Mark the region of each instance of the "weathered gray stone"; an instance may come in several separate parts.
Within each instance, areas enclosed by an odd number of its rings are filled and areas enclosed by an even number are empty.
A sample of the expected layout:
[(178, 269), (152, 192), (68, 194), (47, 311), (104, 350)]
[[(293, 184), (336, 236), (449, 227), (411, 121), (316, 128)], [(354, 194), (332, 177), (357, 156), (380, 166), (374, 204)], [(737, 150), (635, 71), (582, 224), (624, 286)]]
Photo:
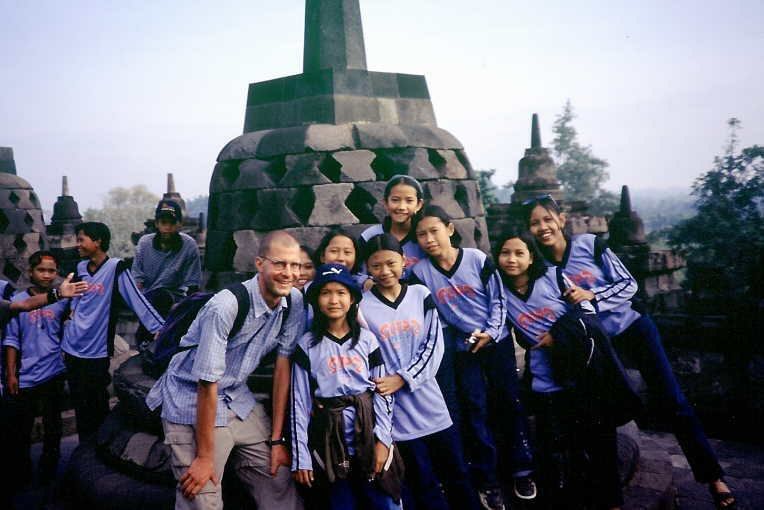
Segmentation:
[(374, 181), (372, 182), (358, 183), (345, 201), (346, 205), (357, 219), (362, 223), (368, 223), (372, 224), (381, 222), (386, 213), (383, 204), (386, 182)]
[(332, 184), (313, 186), (313, 192), (315, 195), (315, 202), (308, 223), (317, 226), (335, 225), (354, 224), (359, 222), (358, 220), (346, 206), (345, 201), (353, 189), (353, 184)]
[(458, 203), (454, 198), (457, 193), (457, 183), (453, 181), (438, 180), (436, 181), (428, 181), (423, 183), (425, 200), (428, 204), (440, 206), (452, 219), (459, 219), (465, 217), (465, 213)]
[(224, 271), (229, 270), (232, 266), (233, 258), (236, 251), (236, 247), (231, 231), (215, 230), (208, 230), (207, 237), (207, 247), (215, 247), (215, 249), (208, 249), (205, 258), (205, 267), (211, 271)]
[(480, 217), (476, 219), (472, 218), (465, 218), (452, 220), (456, 231), (459, 235), (461, 247), (470, 248), (477, 248), (487, 253), (490, 253), (490, 245), (488, 241), (487, 229), (484, 218)]
[(371, 165), (376, 156), (372, 151), (364, 150), (357, 150), (355, 151), (341, 151), (335, 152), (330, 156), (340, 164), (339, 172), (340, 174), (339, 180), (342, 182), (358, 182), (373, 181), (376, 177)]
[(328, 68), (335, 69), (366, 69), (366, 59), (362, 28), (359, 0), (307, 0), (305, 12), (305, 35), (303, 69), (305, 73), (313, 72)]
[(464, 212), (465, 216), (481, 216), (485, 214), (482, 202), (479, 193), (478, 185), (476, 181), (469, 180), (466, 180), (456, 183), (455, 188), (456, 190), (454, 198)]
[(287, 171), (281, 181), (285, 186), (307, 186), (321, 184), (327, 184), (333, 182), (322, 173), (319, 167), (325, 155), (318, 153), (307, 153), (309, 154), (291, 155), (285, 157), (285, 166)]
[(254, 230), (240, 230), (233, 233), (233, 238), (236, 248), (235, 254), (233, 258), (233, 270), (243, 272), (252, 272), (256, 271), (255, 264), (256, 255), (259, 251), (260, 241), (264, 235), (258, 235)]
[(275, 188), (275, 189), (257, 190), (257, 206), (256, 211), (250, 222), (248, 222), (248, 226), (259, 230), (273, 230), (301, 225), (301, 221), (299, 215), (291, 209), (297, 192), (294, 188)]
[(468, 174), (467, 169), (463, 166), (457, 155), (453, 150), (435, 149), (429, 149), (429, 157), (430, 161), (437, 169), (440, 176), (444, 178), (453, 179), (468, 179)]
[(248, 159), (243, 161), (239, 165), (239, 175), (234, 184), (237, 189), (258, 189), (275, 187), (277, 183), (285, 173), (283, 159), (276, 161), (269, 161), (257, 159)]
[(377, 156), (372, 165), (380, 180), (386, 181), (397, 174), (407, 174), (421, 181), (437, 179), (439, 175), (438, 171), (430, 163), (427, 150), (422, 148), (403, 148), (399, 149), (377, 150)]

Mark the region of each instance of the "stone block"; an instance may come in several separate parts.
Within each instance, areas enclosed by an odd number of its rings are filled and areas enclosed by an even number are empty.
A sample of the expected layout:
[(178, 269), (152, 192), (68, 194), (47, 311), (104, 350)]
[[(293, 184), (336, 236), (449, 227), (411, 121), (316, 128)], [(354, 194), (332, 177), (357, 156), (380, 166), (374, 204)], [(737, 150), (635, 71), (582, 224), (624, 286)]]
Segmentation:
[(487, 229), (484, 218), (480, 217), (478, 218), (465, 218), (453, 220), (454, 227), (459, 239), (460, 247), (467, 248), (476, 248), (490, 255), (490, 245), (488, 240)]
[(466, 216), (465, 212), (455, 198), (457, 191), (457, 183), (453, 181), (437, 180), (423, 183), (425, 202), (432, 205), (436, 205), (440, 207), (453, 219), (460, 219)]
[(373, 92), (373, 96), (385, 98), (399, 98), (398, 77), (395, 73), (377, 72), (369, 72)]
[(242, 161), (239, 165), (239, 176), (234, 185), (236, 189), (258, 189), (275, 187), (278, 182), (282, 179), (286, 172), (285, 159), (278, 157), (270, 160), (250, 159)]
[(401, 126), (386, 124), (353, 124), (359, 148), (372, 149), (406, 147), (411, 145), (408, 140)]
[(340, 151), (332, 153), (331, 158), (340, 164), (339, 173), (339, 178), (340, 182), (356, 182), (373, 181), (376, 177), (371, 165), (376, 156), (372, 151), (366, 150), (357, 150), (355, 151)]
[(395, 102), (397, 112), (398, 122), (403, 125), (417, 125), (436, 126), (437, 124), (432, 103), (429, 99), (411, 99), (399, 98)]
[(240, 230), (233, 233), (233, 240), (235, 244), (235, 254), (233, 258), (233, 268), (235, 271), (248, 272), (252, 272), (256, 271), (255, 264), (255, 259), (259, 251), (260, 241), (264, 235), (259, 235), (253, 230)]
[(305, 245), (314, 250), (317, 248), (321, 240), (331, 229), (328, 227), (299, 227), (295, 228), (289, 228), (284, 230), (296, 238), (301, 245)]
[(407, 141), (406, 145), (411, 146), (439, 149), (463, 149), (461, 143), (449, 132), (434, 125), (401, 125), (400, 128), (404, 136)]
[(286, 172), (281, 181), (282, 185), (291, 186), (307, 186), (321, 184), (327, 184), (333, 182), (327, 176), (322, 173), (319, 167), (325, 155), (317, 153), (307, 153), (309, 154), (290, 155), (285, 157), (285, 163)]
[(358, 218), (355, 217), (345, 204), (345, 201), (353, 189), (353, 185), (348, 183), (330, 184), (314, 186), (313, 191), (315, 198), (313, 208), (307, 224), (319, 226), (354, 224), (359, 223)]
[[(295, 117), (300, 120), (291, 125), (316, 124), (322, 124), (329, 125), (336, 124), (335, 109), (335, 102), (333, 96), (325, 95), (327, 96), (305, 97), (301, 98), (294, 102)], [(282, 128), (289, 127), (289, 124), (280, 123), (282, 124), (275, 124), (271, 127)]]
[(0, 172), (0, 189), (32, 189), (32, 187), (27, 181), (22, 178), (18, 176), (13, 174)]
[(399, 124), (397, 99), (393, 98), (378, 98), (377, 103), (379, 110), (379, 122), (382, 124)]
[(204, 262), (206, 270), (215, 271), (224, 271), (229, 270), (232, 266), (233, 258), (236, 251), (236, 245), (233, 239), (232, 231), (212, 230), (207, 231), (207, 247), (215, 247), (215, 249), (207, 249)]
[(371, 182), (358, 183), (354, 188), (345, 201), (345, 205), (349, 208), (353, 215), (362, 223), (368, 223), (372, 224), (381, 222), (386, 213), (383, 205), (385, 182), (375, 181)]
[(296, 226), (302, 224), (300, 218), (296, 212), (292, 210), (291, 206), (297, 192), (295, 188), (273, 188), (275, 189), (257, 190), (257, 205), (256, 212), (248, 223), (248, 226), (257, 230), (272, 230)]
[(439, 175), (444, 178), (451, 179), (465, 179), (469, 178), (467, 170), (459, 159), (457, 155), (453, 150), (441, 149), (431, 149), (428, 151), (430, 163), (437, 168)]
[(397, 78), (399, 94), (400, 98), (430, 99), (430, 97), (425, 77), (422, 75), (417, 75), (398, 73)]
[(338, 124), (356, 122), (372, 122), (376, 123), (380, 122), (380, 110), (378, 100), (374, 98), (345, 95), (333, 96), (334, 122)]
[(404, 174), (409, 175), (421, 181), (426, 180), (438, 179), (439, 175), (437, 169), (430, 163), (427, 150), (422, 148), (405, 148), (401, 149), (377, 150), (377, 157), (372, 164), (372, 166), (379, 180), (387, 181), (393, 176), (397, 174)]
[(463, 149), (453, 149), (456, 156), (459, 161), (466, 170), (468, 178), (477, 180), (478, 177), (466, 153)]
[(485, 213), (479, 191), (477, 182), (473, 180), (464, 180), (456, 183), (455, 188), (456, 191), (454, 197), (466, 216), (475, 216), (484, 215)]

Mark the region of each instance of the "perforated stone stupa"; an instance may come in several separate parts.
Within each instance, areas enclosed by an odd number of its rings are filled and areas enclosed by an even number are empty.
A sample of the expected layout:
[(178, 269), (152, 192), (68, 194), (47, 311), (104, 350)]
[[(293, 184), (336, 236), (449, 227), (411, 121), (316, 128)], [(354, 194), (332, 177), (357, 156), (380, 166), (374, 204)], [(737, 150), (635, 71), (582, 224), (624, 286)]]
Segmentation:
[(488, 249), (487, 226), (475, 176), (461, 143), (451, 134), (437, 126), (425, 76), (367, 71), (359, 0), (307, 0), (305, 18), (304, 73), (249, 85), (244, 134), (229, 142), (221, 151), (211, 179), (206, 268), (214, 272), (254, 271), (254, 257), (260, 240), (268, 231), (285, 228), (305, 244), (315, 247), (320, 239), (332, 226), (342, 226), (357, 234), (370, 225), (380, 222), (385, 214), (380, 204), (386, 180), (398, 173), (411, 175), (423, 183), (427, 201), (442, 206), (454, 219), (463, 245)]
[(46, 247), (45, 230), (42, 211), (39, 200), (31, 185), (16, 174), (16, 167), (12, 147), (0, 147), (0, 277), (9, 281), (17, 287), (24, 285), (27, 280), (27, 259), (33, 253)]

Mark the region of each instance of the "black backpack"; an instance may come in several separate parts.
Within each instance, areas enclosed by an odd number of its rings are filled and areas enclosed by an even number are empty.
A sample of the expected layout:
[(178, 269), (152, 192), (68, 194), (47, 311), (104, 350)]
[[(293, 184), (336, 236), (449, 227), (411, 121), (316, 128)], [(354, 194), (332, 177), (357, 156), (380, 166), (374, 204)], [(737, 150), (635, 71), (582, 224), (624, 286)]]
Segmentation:
[[(158, 378), (165, 372), (173, 356), (177, 354), (198, 347), (194, 345), (180, 347), (179, 342), (186, 333), (201, 309), (215, 294), (214, 292), (199, 292), (185, 298), (173, 306), (165, 320), (165, 324), (156, 340), (142, 353), (142, 364), (145, 373), (153, 377)], [(227, 341), (238, 334), (243, 325), (251, 305), (249, 293), (245, 286), (241, 283), (236, 283), (227, 288), (236, 298), (238, 307), (235, 319), (227, 338)], [(283, 311), (279, 335), (282, 333), (291, 308), (291, 296), (287, 296), (287, 308)]]

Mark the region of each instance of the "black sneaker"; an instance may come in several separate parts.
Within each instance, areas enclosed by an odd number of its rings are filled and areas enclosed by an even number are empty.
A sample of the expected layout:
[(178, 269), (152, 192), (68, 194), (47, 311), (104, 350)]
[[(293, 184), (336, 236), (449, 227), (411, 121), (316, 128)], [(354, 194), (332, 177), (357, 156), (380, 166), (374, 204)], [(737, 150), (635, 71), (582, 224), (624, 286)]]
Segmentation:
[(514, 478), (514, 495), (520, 499), (529, 500), (536, 498), (537, 494), (537, 488), (534, 480), (529, 476)]
[(505, 506), (502, 493), (500, 488), (487, 488), (479, 491), (479, 496), (482, 506), (487, 510), (505, 510)]

